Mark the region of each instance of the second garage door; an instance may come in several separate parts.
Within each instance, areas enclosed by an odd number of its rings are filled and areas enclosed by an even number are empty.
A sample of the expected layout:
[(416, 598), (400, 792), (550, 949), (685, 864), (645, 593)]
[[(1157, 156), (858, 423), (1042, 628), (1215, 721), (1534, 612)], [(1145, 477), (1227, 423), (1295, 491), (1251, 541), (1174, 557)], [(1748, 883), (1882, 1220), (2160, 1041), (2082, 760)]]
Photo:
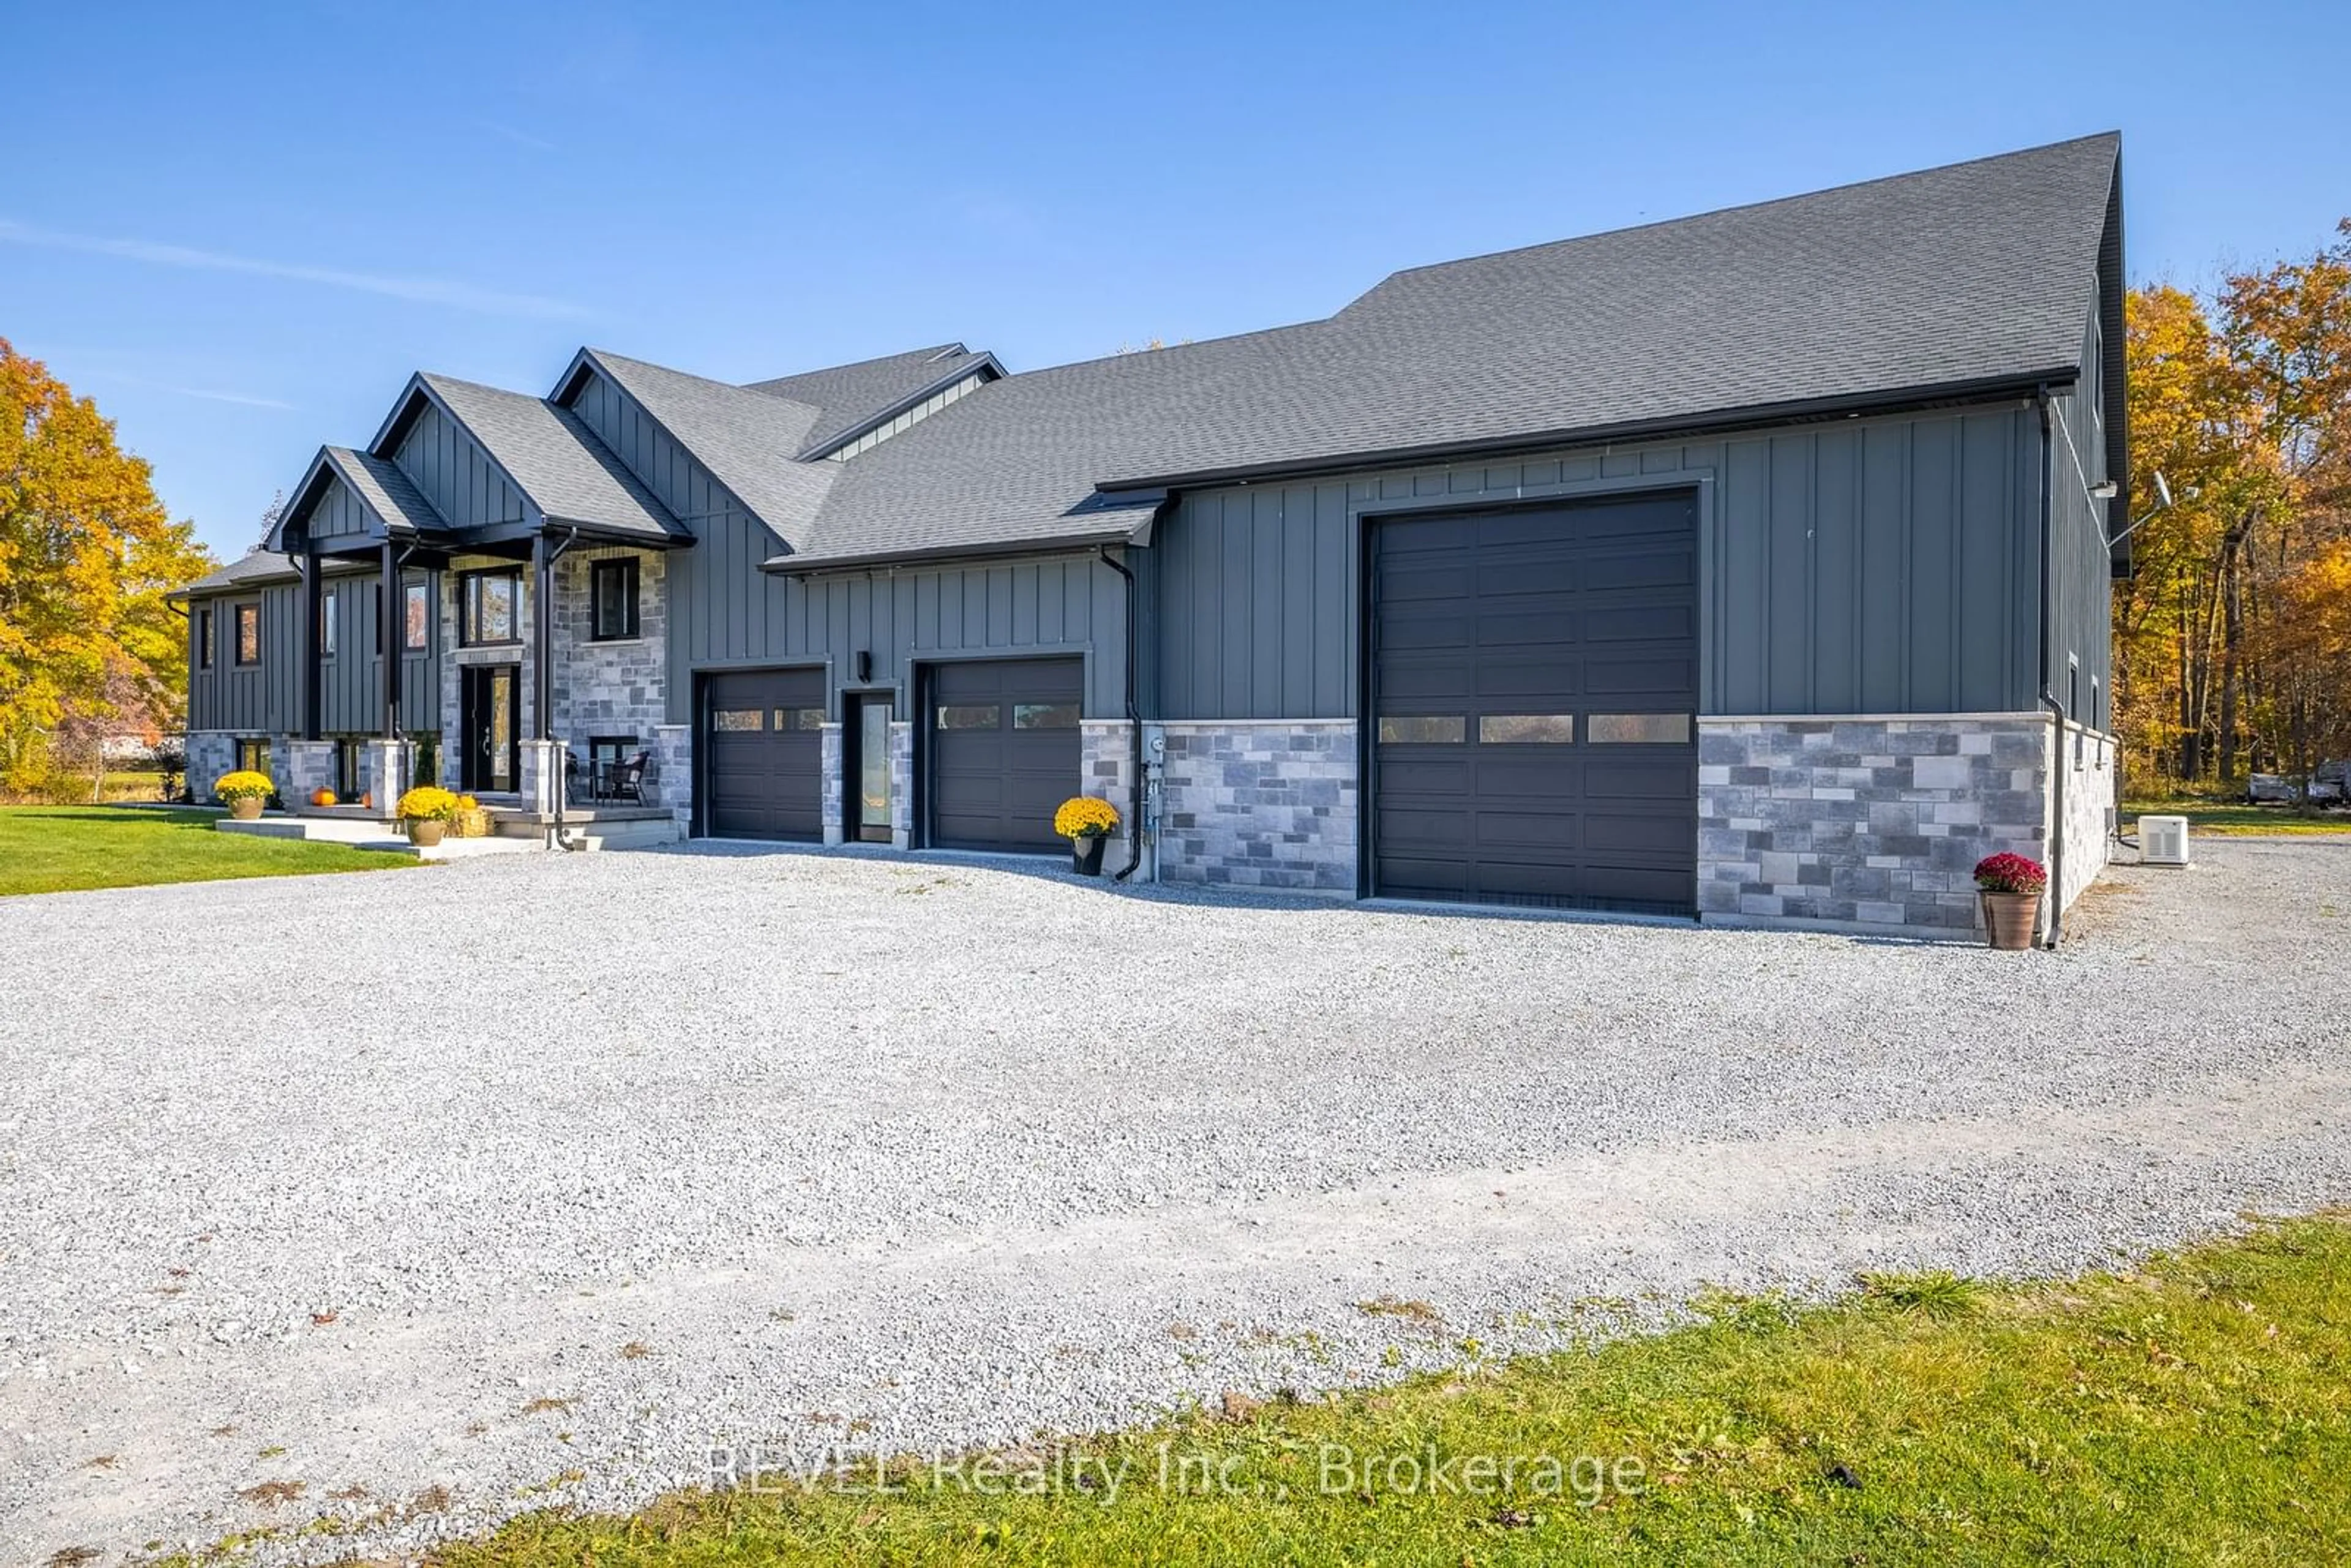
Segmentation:
[(716, 837), (816, 841), (821, 837), (821, 726), (824, 715), (825, 682), (821, 669), (731, 672), (705, 676), (706, 727), (705, 832)]
[(1050, 851), (1067, 847), (1053, 832), (1052, 822), (1058, 805), (1079, 790), (1081, 765), (1082, 660), (1072, 658), (948, 663), (934, 666), (927, 685), (930, 842), (941, 847), (1019, 852)]
[(1372, 852), (1374, 892), (1401, 897), (1683, 914), (1695, 910), (1697, 800), (1696, 500), (1685, 494), (1507, 511), (1382, 520), (1374, 530)]

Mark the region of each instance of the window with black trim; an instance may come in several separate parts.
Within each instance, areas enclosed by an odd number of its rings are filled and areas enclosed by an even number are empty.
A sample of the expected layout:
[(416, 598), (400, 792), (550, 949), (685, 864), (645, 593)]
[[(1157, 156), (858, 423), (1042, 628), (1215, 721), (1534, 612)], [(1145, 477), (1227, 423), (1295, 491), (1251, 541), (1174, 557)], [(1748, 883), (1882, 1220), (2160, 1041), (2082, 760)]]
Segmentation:
[(197, 668), (207, 669), (213, 667), (214, 653), (214, 612), (209, 606), (195, 611), (193, 636)]
[(338, 652), (339, 637), (339, 612), (340, 596), (330, 591), (324, 595), (320, 602), (320, 637), (319, 651), (321, 658), (333, 658)]
[(429, 645), (431, 617), (430, 589), (426, 582), (406, 584), (403, 589), (403, 650), (413, 653), (427, 651)]
[(521, 575), (518, 569), (467, 572), (460, 579), (460, 618), (459, 639), (462, 645), (474, 646), (519, 643), (520, 639), (519, 606), (521, 594)]
[(256, 772), (271, 778), (271, 745), (268, 739), (257, 737), (240, 737), (236, 742), (237, 767), (239, 770)]
[(256, 665), (260, 662), (259, 604), (240, 604), (234, 607), (235, 627), (235, 660), (238, 665)]
[(640, 635), (640, 582), (639, 561), (633, 557), (595, 560), (591, 571), (592, 641), (632, 640)]

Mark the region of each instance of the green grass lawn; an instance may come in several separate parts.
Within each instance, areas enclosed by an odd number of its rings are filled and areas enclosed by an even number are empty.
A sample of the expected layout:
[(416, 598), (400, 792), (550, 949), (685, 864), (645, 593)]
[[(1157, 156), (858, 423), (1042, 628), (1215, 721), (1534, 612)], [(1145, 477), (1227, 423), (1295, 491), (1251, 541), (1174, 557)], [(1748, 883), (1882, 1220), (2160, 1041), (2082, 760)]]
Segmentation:
[(2132, 831), (2135, 819), (2143, 814), (2182, 815), (2189, 819), (2191, 831), (2228, 836), (2351, 834), (2351, 811), (2305, 811), (2285, 805), (2253, 806), (2241, 801), (2227, 802), (2198, 798), (2163, 800), (2126, 800), (2119, 812), (2124, 831)]
[[(887, 1495), (831, 1484), (677, 1495), (632, 1518), (526, 1515), (487, 1541), (444, 1546), (430, 1561), (445, 1568), (703, 1568), (753, 1563), (1354, 1564), (1660, 1563), (2311, 1563), (2351, 1560), (2351, 1222), (2338, 1215), (2279, 1224), (2128, 1273), (2028, 1288), (1980, 1288), (1945, 1276), (1880, 1281), (1840, 1304), (1798, 1310), (1771, 1300), (1719, 1299), (1697, 1326), (1339, 1399), (1287, 1401), (1059, 1450), (997, 1456), (1011, 1474), (1050, 1478), (1034, 1496), (909, 1464)], [(1402, 1333), (1475, 1333), (1475, 1325), (1431, 1326), (1415, 1303), (1375, 1308)], [(1481, 1458), (1516, 1464), (1517, 1485), (1506, 1493)], [(1562, 1484), (1544, 1490), (1545, 1458), (1563, 1466)], [(1103, 1477), (1125, 1477), (1113, 1501)]]
[(327, 872), (392, 869), (415, 863), (403, 856), (353, 849), (347, 846), (223, 833), (212, 830), (217, 812), (90, 807), (0, 807), (0, 895)]

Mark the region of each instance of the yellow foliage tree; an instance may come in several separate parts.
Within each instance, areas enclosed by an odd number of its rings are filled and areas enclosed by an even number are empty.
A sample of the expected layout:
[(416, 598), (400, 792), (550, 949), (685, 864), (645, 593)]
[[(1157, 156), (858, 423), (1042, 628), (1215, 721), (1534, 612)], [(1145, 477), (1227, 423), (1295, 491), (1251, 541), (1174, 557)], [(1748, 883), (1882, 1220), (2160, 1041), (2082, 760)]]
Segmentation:
[(152, 735), (179, 727), (185, 698), (184, 633), (164, 594), (213, 565), (187, 522), (171, 522), (153, 492), (149, 464), (119, 449), (112, 423), (48, 371), (0, 338), (0, 781), (18, 789), (45, 786), (75, 750), (115, 731)]
[(2336, 242), (2308, 258), (2231, 276), (2209, 300), (2162, 285), (2137, 289), (2127, 298), (2127, 383), (2137, 516), (2153, 508), (2152, 476), (2166, 474), (2178, 504), (2147, 521), (2133, 539), (2134, 575), (2116, 589), (2116, 710), (2136, 788), (2148, 787), (2151, 772), (2189, 787), (2214, 780), (2234, 789), (2247, 768), (2296, 773), (2351, 749), (2351, 686), (2314, 676), (2329, 601), (2331, 550), (2351, 535), (2351, 219)]

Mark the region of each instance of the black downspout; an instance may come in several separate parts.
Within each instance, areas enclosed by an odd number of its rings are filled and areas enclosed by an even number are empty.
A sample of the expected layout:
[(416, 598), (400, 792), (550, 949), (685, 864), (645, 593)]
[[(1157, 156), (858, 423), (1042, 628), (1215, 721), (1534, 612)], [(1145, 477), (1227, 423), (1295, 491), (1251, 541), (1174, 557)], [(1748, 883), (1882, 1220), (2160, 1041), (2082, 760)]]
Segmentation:
[(1131, 726), (1133, 791), (1129, 859), (1113, 880), (1123, 883), (1138, 869), (1142, 858), (1143, 810), (1145, 794), (1143, 724), (1136, 699), (1136, 580), (1131, 569), (1112, 555), (1109, 546), (1099, 547), (1101, 559), (1123, 579), (1125, 601), (1124, 713)]
[(2050, 891), (2049, 949), (2055, 950), (2062, 940), (2065, 825), (2065, 779), (2066, 709), (2053, 689), (2051, 656), (2053, 586), (2053, 447), (2055, 437), (2050, 392), (2045, 383), (2035, 393), (2043, 438), (2039, 512), (2040, 599), (2039, 611), (2040, 701), (2054, 714), (2054, 736), (2049, 763), (2051, 779)]

